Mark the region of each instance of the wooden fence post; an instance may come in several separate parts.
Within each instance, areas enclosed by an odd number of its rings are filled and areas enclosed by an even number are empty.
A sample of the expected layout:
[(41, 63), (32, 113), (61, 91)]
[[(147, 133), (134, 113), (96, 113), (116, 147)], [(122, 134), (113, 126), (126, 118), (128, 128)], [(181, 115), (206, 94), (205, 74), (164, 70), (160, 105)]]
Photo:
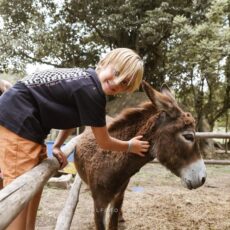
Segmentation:
[(71, 225), (72, 220), (77, 204), (79, 200), (79, 195), (82, 182), (80, 177), (77, 175), (76, 174), (75, 179), (70, 191), (64, 207), (62, 211), (60, 213), (58, 217), (56, 225), (55, 230), (69, 230)]

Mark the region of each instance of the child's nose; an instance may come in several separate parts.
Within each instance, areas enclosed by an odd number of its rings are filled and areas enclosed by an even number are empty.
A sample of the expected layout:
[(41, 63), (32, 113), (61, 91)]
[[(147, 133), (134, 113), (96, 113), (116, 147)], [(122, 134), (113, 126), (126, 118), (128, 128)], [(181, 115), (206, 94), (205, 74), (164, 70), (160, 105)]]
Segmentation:
[(110, 85), (114, 87), (118, 86), (118, 85), (114, 78), (110, 80)]

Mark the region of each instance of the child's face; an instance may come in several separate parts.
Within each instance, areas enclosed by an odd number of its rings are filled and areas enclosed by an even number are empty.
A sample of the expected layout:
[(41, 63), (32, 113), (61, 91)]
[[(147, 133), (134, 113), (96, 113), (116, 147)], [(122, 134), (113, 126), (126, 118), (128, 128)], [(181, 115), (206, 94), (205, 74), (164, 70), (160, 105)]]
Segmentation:
[(113, 95), (126, 92), (128, 82), (125, 81), (125, 80), (118, 84), (114, 81), (118, 76), (119, 78), (119, 73), (112, 65), (108, 65), (107, 67), (101, 69), (98, 74), (99, 79), (101, 83), (102, 87), (103, 90), (106, 95)]

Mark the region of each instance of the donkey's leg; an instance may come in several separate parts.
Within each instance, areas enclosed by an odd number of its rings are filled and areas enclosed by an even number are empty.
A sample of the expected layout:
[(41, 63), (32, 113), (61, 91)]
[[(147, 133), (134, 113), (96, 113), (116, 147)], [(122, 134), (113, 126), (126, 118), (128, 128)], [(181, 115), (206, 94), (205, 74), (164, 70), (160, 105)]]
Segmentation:
[(115, 197), (111, 203), (110, 210), (109, 230), (117, 230), (118, 228), (118, 221), (122, 220), (121, 221), (121, 222), (124, 221), (122, 214), (122, 210), (121, 210), (123, 202), (125, 190), (127, 186), (129, 181), (122, 187), (122, 189), (119, 194)]
[(124, 191), (123, 193), (116, 197), (111, 204), (110, 209), (110, 215), (109, 226), (109, 230), (117, 230), (118, 228), (118, 224), (119, 216), (123, 214), (121, 214), (121, 209), (123, 201), (124, 195)]
[(102, 202), (101, 200), (97, 199), (95, 199), (94, 202), (94, 216), (95, 220), (96, 230), (105, 230), (105, 220), (106, 208), (107, 210), (108, 203)]
[[(125, 222), (125, 220), (123, 216), (122, 208), (121, 207), (119, 214), (118, 221), (119, 223), (124, 222)], [(122, 203), (123, 205), (123, 202)]]

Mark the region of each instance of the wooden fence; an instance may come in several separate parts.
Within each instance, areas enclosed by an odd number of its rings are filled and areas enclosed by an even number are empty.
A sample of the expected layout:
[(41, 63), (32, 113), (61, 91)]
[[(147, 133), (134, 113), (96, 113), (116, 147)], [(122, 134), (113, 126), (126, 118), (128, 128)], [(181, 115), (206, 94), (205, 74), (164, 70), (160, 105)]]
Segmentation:
[[(45, 185), (48, 180), (60, 167), (58, 162), (55, 158), (47, 159), (37, 166), (28, 172), (22, 175), (16, 179), (10, 184), (0, 191), (0, 230), (4, 230), (9, 224), (17, 215), (35, 194)], [(81, 184), (80, 178), (76, 177), (70, 193), (71, 194), (67, 200), (65, 207), (59, 216), (55, 230), (69, 230), (72, 218), (78, 200), (78, 196)], [(196, 138), (230, 138), (230, 133), (222, 133), (198, 132), (195, 134)], [(69, 156), (74, 149), (77, 143), (79, 136), (77, 136), (69, 141), (62, 149), (66, 156)], [(77, 196), (73, 196), (74, 193)]]
[(215, 138), (226, 139), (230, 139), (230, 133), (228, 132), (196, 132), (195, 134), (196, 138), (202, 139), (203, 138)]
[[(51, 176), (58, 170), (60, 166), (59, 163), (55, 157), (49, 158), (45, 160), (40, 164), (28, 172), (22, 175), (17, 178), (11, 183), (0, 191), (0, 230), (4, 230), (12, 221), (38, 191), (43, 188), (43, 187)], [(77, 143), (79, 136), (77, 136), (69, 141), (62, 149), (65, 155), (68, 157), (74, 149)]]

